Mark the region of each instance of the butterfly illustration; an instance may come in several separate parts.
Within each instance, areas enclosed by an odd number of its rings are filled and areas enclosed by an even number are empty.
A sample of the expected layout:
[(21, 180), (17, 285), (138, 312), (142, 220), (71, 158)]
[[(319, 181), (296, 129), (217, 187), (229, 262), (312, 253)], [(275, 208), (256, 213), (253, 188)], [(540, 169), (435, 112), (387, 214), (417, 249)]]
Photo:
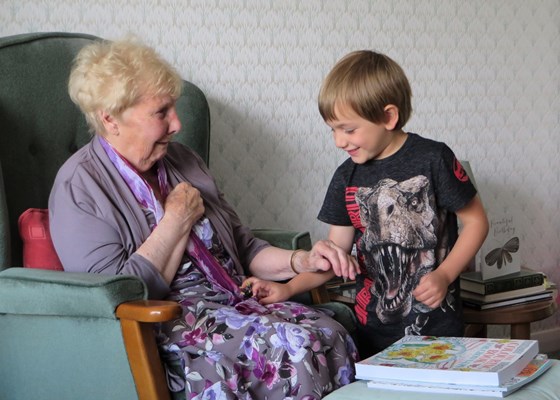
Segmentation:
[(497, 268), (500, 269), (507, 264), (512, 262), (512, 257), (511, 253), (516, 253), (519, 249), (519, 237), (513, 237), (505, 243), (504, 247), (494, 249), (489, 252), (485, 257), (485, 261), (487, 265), (491, 266), (497, 263)]

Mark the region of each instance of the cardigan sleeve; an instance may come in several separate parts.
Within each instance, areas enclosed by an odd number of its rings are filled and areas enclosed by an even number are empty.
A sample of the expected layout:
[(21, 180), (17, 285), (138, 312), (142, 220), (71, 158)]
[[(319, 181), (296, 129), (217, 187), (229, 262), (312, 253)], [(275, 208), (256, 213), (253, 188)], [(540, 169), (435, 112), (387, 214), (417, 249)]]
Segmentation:
[(135, 252), (150, 231), (146, 224), (131, 208), (125, 200), (113, 195), (120, 190), (109, 180), (87, 167), (88, 163), (75, 163), (71, 159), (58, 174), (49, 199), (50, 230), (54, 246), (65, 270), (77, 272), (129, 275), (139, 276), (147, 284), (149, 298), (158, 299), (164, 298), (169, 291), (169, 286), (152, 263)]

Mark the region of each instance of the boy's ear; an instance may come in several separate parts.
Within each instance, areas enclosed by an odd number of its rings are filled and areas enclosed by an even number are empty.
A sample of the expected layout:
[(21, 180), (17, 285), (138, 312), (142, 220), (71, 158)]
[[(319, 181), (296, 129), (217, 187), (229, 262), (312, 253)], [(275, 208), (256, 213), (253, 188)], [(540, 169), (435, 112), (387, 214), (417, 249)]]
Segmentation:
[(396, 126), (399, 120), (399, 111), (398, 107), (392, 104), (388, 104), (390, 105), (385, 106), (384, 110), (385, 116), (385, 128), (390, 131), (395, 129)]

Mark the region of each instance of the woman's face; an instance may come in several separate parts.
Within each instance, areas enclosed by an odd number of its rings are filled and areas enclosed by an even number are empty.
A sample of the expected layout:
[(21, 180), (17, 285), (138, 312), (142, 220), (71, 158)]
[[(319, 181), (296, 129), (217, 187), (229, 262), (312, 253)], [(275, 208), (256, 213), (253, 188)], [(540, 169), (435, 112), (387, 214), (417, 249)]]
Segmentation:
[(180, 130), (181, 124), (176, 113), (175, 100), (170, 96), (161, 96), (159, 97), (144, 97), (135, 105), (127, 109), (119, 116), (113, 119), (116, 130), (107, 134), (106, 138), (117, 151), (141, 173), (148, 171), (159, 160), (165, 156), (168, 145), (174, 134)]

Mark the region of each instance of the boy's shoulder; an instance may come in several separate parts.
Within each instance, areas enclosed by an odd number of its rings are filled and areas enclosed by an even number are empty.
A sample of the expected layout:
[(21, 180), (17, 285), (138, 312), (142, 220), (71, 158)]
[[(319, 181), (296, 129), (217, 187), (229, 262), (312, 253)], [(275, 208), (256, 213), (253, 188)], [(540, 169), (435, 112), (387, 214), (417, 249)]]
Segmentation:
[(394, 155), (382, 160), (371, 160), (363, 164), (356, 164), (350, 157), (344, 160), (337, 168), (334, 173), (334, 176), (340, 179), (344, 179), (354, 174), (355, 171), (384, 170), (379, 166), (385, 166), (398, 165), (400, 170), (405, 165), (410, 165), (410, 160), (415, 160), (414, 165), (420, 165), (427, 161), (428, 164), (440, 159), (445, 154), (450, 154), (451, 150), (446, 143), (429, 138), (424, 137), (416, 133), (408, 132), (407, 139), (399, 151)]
[(443, 149), (448, 147), (446, 143), (429, 138), (425, 137), (415, 133), (409, 132), (407, 141), (405, 144), (414, 149), (422, 148), (422, 150), (427, 150), (436, 152), (440, 152)]

